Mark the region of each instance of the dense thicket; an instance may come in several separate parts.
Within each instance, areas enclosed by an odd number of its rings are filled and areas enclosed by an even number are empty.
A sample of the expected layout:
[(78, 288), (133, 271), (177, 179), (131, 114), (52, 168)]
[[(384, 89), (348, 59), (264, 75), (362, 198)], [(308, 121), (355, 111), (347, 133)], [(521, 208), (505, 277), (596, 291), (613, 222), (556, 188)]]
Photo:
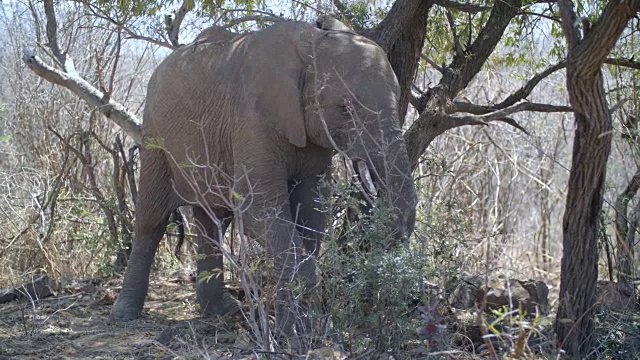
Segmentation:
[[(132, 238), (137, 160), (135, 146), (147, 79), (159, 61), (176, 47), (188, 42), (204, 27), (214, 24), (239, 32), (258, 29), (276, 21), (299, 20), (314, 22), (318, 16), (331, 15), (380, 45), (387, 53), (402, 89), (400, 101), (406, 141), (420, 195), (418, 226), (397, 282), (419, 279), (445, 284), (462, 273), (481, 274), (487, 281), (503, 276), (546, 280), (560, 297), (557, 323), (558, 346), (575, 356), (591, 352), (596, 280), (615, 280), (634, 295), (636, 228), (640, 219), (638, 135), (640, 64), (632, 56), (638, 52), (638, 1), (535, 1), (519, 0), (460, 2), (445, 0), (398, 0), (386, 3), (355, 1), (280, 2), (254, 1), (217, 2), (125, 1), (3, 2), (0, 17), (0, 122), (0, 180), (1, 192), (0, 222), (5, 230), (0, 239), (0, 284), (16, 283), (43, 271), (56, 276), (102, 276), (121, 271)], [(362, 297), (368, 297), (365, 287), (392, 267), (383, 253), (373, 255), (381, 272), (342, 263), (343, 271), (362, 274)], [(177, 263), (167, 242), (157, 264), (161, 268)], [(335, 317), (336, 324), (350, 324), (353, 319)], [(333, 226), (343, 229), (341, 216), (335, 216)], [(361, 309), (363, 318), (380, 309)], [(414, 283), (418, 298), (423, 288)], [(388, 319), (376, 326), (390, 326)], [(394, 294), (396, 300), (407, 294)]]

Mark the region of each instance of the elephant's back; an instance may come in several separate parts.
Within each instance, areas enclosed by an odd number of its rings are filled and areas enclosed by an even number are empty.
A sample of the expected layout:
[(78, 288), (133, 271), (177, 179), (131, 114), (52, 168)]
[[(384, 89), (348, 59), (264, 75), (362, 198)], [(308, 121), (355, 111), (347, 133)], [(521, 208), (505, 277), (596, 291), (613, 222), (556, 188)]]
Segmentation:
[(234, 132), (239, 130), (238, 123), (239, 116), (236, 110), (234, 95), (224, 78), (226, 64), (202, 58), (204, 50), (212, 51), (210, 46), (202, 46), (199, 59), (190, 49), (180, 49), (167, 57), (158, 67), (149, 81), (143, 119), (143, 133), (146, 140), (157, 143), (170, 155), (169, 161), (178, 188), (188, 188), (188, 184), (180, 184), (184, 180), (182, 176), (175, 176), (182, 171), (181, 166), (198, 165), (216, 166), (230, 175), (232, 170), (226, 165), (232, 163), (232, 148), (231, 140), (234, 136)]

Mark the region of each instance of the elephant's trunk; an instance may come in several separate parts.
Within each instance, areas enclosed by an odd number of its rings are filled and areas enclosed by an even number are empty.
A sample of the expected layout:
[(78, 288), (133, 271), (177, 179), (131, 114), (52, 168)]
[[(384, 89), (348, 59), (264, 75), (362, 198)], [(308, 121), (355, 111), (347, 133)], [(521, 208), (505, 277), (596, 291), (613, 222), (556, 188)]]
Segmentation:
[[(376, 195), (379, 203), (390, 215), (389, 224), (394, 231), (396, 236), (406, 239), (411, 235), (414, 229), (417, 200), (415, 185), (411, 173), (410, 164), (402, 134), (392, 121), (384, 120), (377, 124), (376, 129), (367, 129), (367, 133), (373, 136), (363, 136), (364, 144), (363, 148), (367, 149), (364, 154), (358, 154), (356, 149), (355, 156), (357, 160), (354, 167), (368, 193)], [(370, 140), (374, 145), (369, 144)], [(372, 185), (376, 188), (371, 189)]]

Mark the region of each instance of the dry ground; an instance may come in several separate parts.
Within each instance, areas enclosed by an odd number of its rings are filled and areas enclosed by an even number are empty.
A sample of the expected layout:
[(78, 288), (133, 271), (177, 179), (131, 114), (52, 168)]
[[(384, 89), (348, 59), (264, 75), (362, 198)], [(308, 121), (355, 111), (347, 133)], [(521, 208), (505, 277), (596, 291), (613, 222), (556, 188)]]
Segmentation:
[[(193, 283), (180, 281), (174, 277), (156, 277), (151, 282), (149, 296), (145, 306), (146, 316), (142, 319), (126, 323), (115, 323), (109, 320), (109, 311), (114, 299), (114, 289), (119, 280), (102, 284), (97, 281), (68, 284), (54, 297), (40, 300), (36, 302), (18, 301), (0, 305), (0, 359), (169, 359), (177, 357), (196, 358), (251, 358), (251, 353), (241, 349), (252, 348), (242, 341), (247, 337), (237, 335), (243, 333), (238, 326), (238, 319), (207, 320), (198, 318), (194, 305)], [(226, 348), (223, 353), (213, 348)], [(208, 334), (204, 338), (199, 334)]]
[[(195, 307), (194, 285), (183, 272), (168, 276), (154, 275), (151, 282), (144, 318), (126, 323), (115, 323), (109, 320), (109, 311), (114, 300), (120, 280), (69, 281), (60, 285), (57, 296), (35, 301), (16, 301), (0, 305), (0, 360), (9, 359), (236, 359), (247, 360), (261, 358), (291, 359), (291, 355), (279, 354), (255, 353), (247, 330), (242, 327), (243, 319), (235, 317), (200, 319)], [(636, 312), (603, 311), (597, 316), (596, 347), (590, 357), (598, 359), (640, 359), (640, 314)], [(436, 355), (428, 351), (421, 341), (413, 343), (399, 359), (474, 359), (485, 358), (487, 350), (478, 352), (483, 355), (474, 355), (469, 348), (453, 345), (461, 338), (469, 339), (469, 332), (456, 328), (461, 319), (448, 318), (448, 350)], [(537, 340), (531, 338), (532, 344), (524, 358), (547, 359), (556, 358), (551, 349), (552, 337), (543, 336)], [(493, 339), (499, 353), (509, 358), (514, 340), (505, 332), (501, 337)], [(325, 347), (307, 359), (345, 359), (345, 354)], [(350, 359), (392, 359), (387, 355), (368, 353), (346, 357)], [(547, 344), (532, 345), (541, 341)]]

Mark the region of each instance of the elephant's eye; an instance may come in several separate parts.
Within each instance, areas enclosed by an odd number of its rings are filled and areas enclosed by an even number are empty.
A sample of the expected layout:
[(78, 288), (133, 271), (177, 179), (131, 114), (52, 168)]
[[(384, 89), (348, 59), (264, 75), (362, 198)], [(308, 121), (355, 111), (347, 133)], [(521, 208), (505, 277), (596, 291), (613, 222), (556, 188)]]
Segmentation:
[(354, 113), (354, 109), (352, 101), (350, 98), (345, 98), (344, 97), (343, 102), (340, 107), (341, 107), (343, 116), (344, 115), (351, 115)]

